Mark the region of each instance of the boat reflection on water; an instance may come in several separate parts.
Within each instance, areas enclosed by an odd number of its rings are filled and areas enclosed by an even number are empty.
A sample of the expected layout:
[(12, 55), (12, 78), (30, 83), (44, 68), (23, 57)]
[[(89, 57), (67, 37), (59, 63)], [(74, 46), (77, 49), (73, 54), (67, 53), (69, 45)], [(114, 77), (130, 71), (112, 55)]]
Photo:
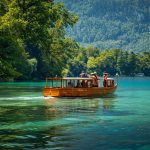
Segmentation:
[(110, 110), (114, 108), (114, 98), (104, 98), (103, 101), (103, 110), (105, 111)]
[(69, 98), (57, 98), (52, 97), (44, 99), (45, 106), (45, 110), (47, 114), (55, 115), (60, 114), (65, 114), (70, 112), (71, 113), (95, 113), (97, 111), (106, 111), (110, 110), (114, 108), (115, 97), (111, 97), (95, 98), (91, 99), (83, 98), (77, 98), (73, 99)]

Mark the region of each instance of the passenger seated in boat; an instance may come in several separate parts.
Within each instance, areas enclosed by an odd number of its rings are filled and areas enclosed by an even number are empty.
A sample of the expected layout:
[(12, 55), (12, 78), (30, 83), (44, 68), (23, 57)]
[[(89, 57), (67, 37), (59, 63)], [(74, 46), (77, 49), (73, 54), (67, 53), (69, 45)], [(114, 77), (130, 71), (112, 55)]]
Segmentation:
[(84, 87), (84, 80), (82, 80), (81, 83), (81, 87)]
[(110, 87), (114, 87), (114, 80), (112, 78), (111, 80), (107, 80), (107, 86)]
[(108, 73), (104, 72), (103, 75), (103, 85), (104, 87), (108, 87), (108, 80), (107, 79)]
[(91, 72), (91, 77), (93, 80), (92, 86), (94, 87), (98, 87), (98, 77), (96, 72), (92, 73)]
[(85, 88), (90, 87), (90, 86), (88, 82), (88, 80), (77, 80), (77, 83), (76, 88), (79, 88), (84, 87)]
[(71, 87), (71, 81), (68, 82), (68, 87)]
[(82, 80), (81, 84), (83, 88), (84, 86), (84, 88), (88, 87), (88, 85), (87, 80)]
[(92, 87), (92, 82), (91, 81), (87, 81), (87, 87)]
[(81, 80), (77, 80), (77, 85), (76, 86), (77, 88), (82, 87), (80, 81)]
[(88, 80), (85, 80), (85, 87), (88, 87)]
[(114, 80), (112, 80), (112, 87), (114, 87)]
[(74, 87), (73, 82), (72, 84), (71, 79), (68, 83), (68, 87)]

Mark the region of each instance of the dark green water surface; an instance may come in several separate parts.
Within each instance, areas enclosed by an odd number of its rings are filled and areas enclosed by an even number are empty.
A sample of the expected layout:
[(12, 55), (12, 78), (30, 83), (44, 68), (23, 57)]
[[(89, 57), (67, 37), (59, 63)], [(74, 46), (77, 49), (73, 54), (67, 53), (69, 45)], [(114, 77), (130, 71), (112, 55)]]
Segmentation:
[(150, 150), (150, 78), (119, 78), (119, 86), (115, 94), (106, 97), (98, 98), (43, 98), (41, 91), (45, 84), (44, 82), (1, 82), (0, 85), (0, 150), (28, 150), (32, 149), (41, 150)]

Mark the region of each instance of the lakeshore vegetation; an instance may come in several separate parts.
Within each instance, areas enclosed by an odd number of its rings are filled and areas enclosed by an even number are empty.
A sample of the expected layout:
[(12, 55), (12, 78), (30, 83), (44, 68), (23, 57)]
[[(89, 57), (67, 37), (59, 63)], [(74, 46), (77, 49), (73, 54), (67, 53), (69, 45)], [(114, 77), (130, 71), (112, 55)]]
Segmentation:
[(64, 7), (62, 3), (56, 3), (52, 0), (1, 0), (0, 3), (0, 81), (17, 80), (43, 80), (47, 76), (63, 76), (67, 75), (74, 76), (78, 76), (82, 70), (86, 71), (89, 73), (95, 71), (100, 75), (105, 71), (109, 72), (111, 75), (115, 75), (117, 71), (120, 75), (134, 75), (135, 73), (142, 72), (147, 76), (150, 76), (150, 52), (146, 51), (137, 52), (115, 48), (113, 49), (100, 49), (92, 46), (84, 47), (78, 44), (75, 40), (70, 37), (66, 35), (66, 28), (71, 27), (77, 22), (78, 18), (75, 14), (70, 12)]

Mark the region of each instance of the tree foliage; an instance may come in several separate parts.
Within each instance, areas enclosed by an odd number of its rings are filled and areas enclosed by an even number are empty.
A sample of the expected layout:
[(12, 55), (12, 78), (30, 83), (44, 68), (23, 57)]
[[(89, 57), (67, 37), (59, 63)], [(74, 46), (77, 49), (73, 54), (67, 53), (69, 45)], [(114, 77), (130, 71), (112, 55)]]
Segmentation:
[[(150, 53), (148, 52), (135, 53), (131, 51), (125, 51), (118, 49), (106, 50), (100, 51), (100, 49), (98, 54), (97, 52), (97, 48), (95, 48), (95, 53), (94, 57), (93, 55), (87, 55), (89, 52), (89, 48), (82, 48), (84, 49), (80, 49), (80, 53), (75, 57), (70, 66), (71, 66), (70, 70), (71, 74), (78, 75), (83, 70), (87, 72), (88, 73), (95, 71), (100, 75), (102, 75), (104, 71), (108, 72), (110, 75), (114, 75), (117, 73), (121, 74), (119, 75), (133, 76), (138, 73), (142, 72), (143, 73), (147, 76), (150, 76)], [(92, 52), (93, 54), (94, 52), (94, 51)]]
[[(21, 79), (39, 78), (42, 78), (46, 76), (52, 76), (57, 74), (61, 76), (63, 70), (66, 66), (66, 62), (78, 47), (77, 43), (73, 40), (65, 36), (65, 31), (64, 31), (67, 26), (73, 26), (77, 19), (75, 15), (70, 13), (65, 9), (61, 3), (55, 3), (51, 0), (6, 0), (2, 0), (0, 3), (0, 19), (0, 36), (2, 44), (0, 48), (1, 56), (0, 60), (1, 68), (1, 74), (0, 79), (9, 78), (18, 78), (19, 75)], [(11, 58), (13, 58), (14, 63), (8, 60)]]

